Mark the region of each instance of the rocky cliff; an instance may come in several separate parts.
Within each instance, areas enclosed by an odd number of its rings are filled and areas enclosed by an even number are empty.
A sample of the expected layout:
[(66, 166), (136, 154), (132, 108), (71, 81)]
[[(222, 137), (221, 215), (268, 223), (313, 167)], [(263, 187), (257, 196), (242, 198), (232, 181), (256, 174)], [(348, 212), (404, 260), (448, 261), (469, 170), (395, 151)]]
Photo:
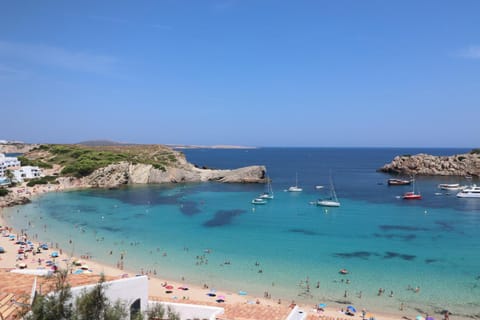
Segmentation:
[(425, 154), (409, 155), (399, 156), (395, 157), (391, 163), (385, 164), (382, 168), (378, 169), (383, 172), (393, 173), (405, 175), (422, 175), (433, 176), (437, 175), (442, 176), (473, 176), (480, 177), (480, 154), (472, 151), (471, 153), (458, 155), (446, 156), (436, 156)]
[(6, 144), (0, 144), (0, 153), (25, 153), (39, 146), (36, 144), (15, 143), (8, 143)]
[(263, 166), (252, 166), (231, 170), (219, 170), (201, 169), (197, 168), (191, 164), (187, 163), (173, 167), (168, 167), (164, 170), (157, 169), (148, 164), (133, 164), (126, 162), (122, 162), (117, 164), (112, 164), (106, 167), (98, 169), (89, 176), (82, 178), (82, 184), (92, 187), (109, 188), (113, 188), (127, 184), (177, 183), (198, 182), (215, 181), (227, 183), (265, 183), (265, 172), (266, 168)]

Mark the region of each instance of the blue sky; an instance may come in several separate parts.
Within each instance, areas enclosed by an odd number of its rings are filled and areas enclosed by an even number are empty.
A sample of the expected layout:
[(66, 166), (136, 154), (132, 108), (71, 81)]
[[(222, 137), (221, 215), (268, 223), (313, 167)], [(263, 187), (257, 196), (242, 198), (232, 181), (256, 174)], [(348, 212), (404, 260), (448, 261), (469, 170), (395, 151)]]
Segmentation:
[(241, 0), (189, 1), (170, 0), (160, 1), (20, 1), (0, 0), (0, 98), (1, 112), (0, 139), (12, 139), (33, 142), (71, 143), (93, 139), (109, 139), (122, 142), (208, 145), (227, 144), (261, 146), (353, 146), (480, 147), (480, 1), (372, 1), (368, 0), (296, 1)]

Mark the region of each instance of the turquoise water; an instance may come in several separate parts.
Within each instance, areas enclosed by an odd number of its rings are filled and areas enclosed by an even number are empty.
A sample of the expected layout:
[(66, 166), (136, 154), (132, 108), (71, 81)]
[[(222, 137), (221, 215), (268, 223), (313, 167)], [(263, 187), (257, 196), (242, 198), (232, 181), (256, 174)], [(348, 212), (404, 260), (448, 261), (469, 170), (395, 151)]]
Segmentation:
[[(233, 167), (250, 164), (265, 163), (274, 182), (275, 199), (263, 206), (251, 206), (250, 200), (264, 189), (262, 185), (220, 184), (213, 183), (182, 185), (139, 186), (116, 190), (91, 190), (46, 194), (30, 204), (8, 210), (6, 220), (19, 230), (30, 224), (28, 233), (46, 241), (57, 243), (66, 251), (78, 255), (91, 255), (99, 261), (115, 265), (123, 252), (126, 269), (138, 272), (155, 270), (159, 276), (201, 285), (206, 282), (209, 286), (232, 291), (242, 290), (261, 296), (266, 290), (276, 299), (335, 304), (350, 303), (373, 310), (383, 309), (398, 313), (401, 303), (410, 315), (422, 311), (432, 313), (448, 309), (458, 317), (480, 315), (480, 200), (458, 199), (452, 195), (435, 195), (437, 183), (453, 180), (442, 178), (417, 180), (425, 199), (418, 202), (406, 202), (396, 198), (409, 187), (389, 187), (384, 184), (386, 176), (374, 170), (391, 159), (390, 154), (401, 150), (321, 149), (269, 149), (243, 151), (190, 151), (187, 155), (192, 162), (202, 165), (209, 161), (216, 167)], [(342, 204), (340, 208), (326, 209), (309, 204), (320, 195), (314, 185), (327, 183), (331, 171)], [(303, 193), (289, 193), (282, 190), (293, 184), (297, 170)], [(343, 276), (337, 272), (344, 267), (351, 273)], [(311, 287), (308, 293), (304, 282), (308, 279)], [(385, 288), (385, 293), (378, 297), (378, 288)], [(406, 290), (418, 286), (421, 291)], [(291, 166), (294, 162), (300, 170)]]

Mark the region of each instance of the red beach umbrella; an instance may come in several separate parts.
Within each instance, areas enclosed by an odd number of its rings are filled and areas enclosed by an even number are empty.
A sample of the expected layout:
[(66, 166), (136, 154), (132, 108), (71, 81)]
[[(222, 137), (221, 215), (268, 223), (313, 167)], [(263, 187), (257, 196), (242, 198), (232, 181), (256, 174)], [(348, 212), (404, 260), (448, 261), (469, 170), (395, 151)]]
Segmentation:
[(173, 289), (174, 287), (171, 285), (167, 285), (165, 288), (169, 290)]

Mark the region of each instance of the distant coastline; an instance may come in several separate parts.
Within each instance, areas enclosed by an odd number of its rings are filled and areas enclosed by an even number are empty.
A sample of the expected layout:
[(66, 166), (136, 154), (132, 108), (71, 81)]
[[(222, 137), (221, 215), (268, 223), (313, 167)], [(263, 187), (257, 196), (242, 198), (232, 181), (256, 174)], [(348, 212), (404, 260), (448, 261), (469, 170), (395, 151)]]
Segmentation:
[(214, 145), (210, 146), (206, 145), (182, 145), (172, 144), (168, 144), (166, 145), (174, 149), (258, 149), (258, 147), (248, 146), (228, 145)]

